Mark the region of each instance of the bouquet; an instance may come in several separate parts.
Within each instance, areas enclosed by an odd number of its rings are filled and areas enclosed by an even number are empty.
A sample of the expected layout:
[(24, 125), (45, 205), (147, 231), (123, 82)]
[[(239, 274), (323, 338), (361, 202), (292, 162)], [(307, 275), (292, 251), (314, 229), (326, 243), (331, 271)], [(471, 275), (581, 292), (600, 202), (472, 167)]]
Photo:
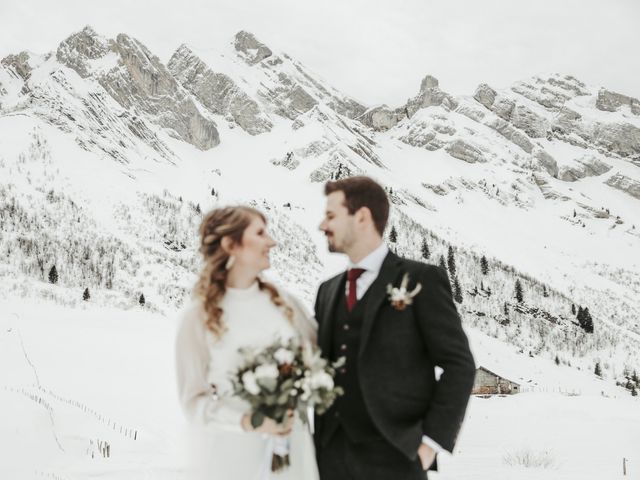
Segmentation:
[[(252, 408), (251, 423), (254, 428), (258, 428), (267, 417), (278, 423), (284, 423), (288, 410), (297, 411), (303, 422), (309, 423), (308, 413), (310, 408), (314, 408), (318, 414), (324, 413), (343, 392), (340, 387), (334, 385), (335, 370), (340, 367), (344, 360), (330, 364), (322, 357), (318, 348), (291, 339), (287, 341), (280, 340), (259, 351), (247, 348), (239, 350), (245, 361), (232, 378), (235, 395), (249, 402)], [(288, 440), (277, 438), (272, 457), (271, 470), (275, 472), (289, 467), (289, 449)]]

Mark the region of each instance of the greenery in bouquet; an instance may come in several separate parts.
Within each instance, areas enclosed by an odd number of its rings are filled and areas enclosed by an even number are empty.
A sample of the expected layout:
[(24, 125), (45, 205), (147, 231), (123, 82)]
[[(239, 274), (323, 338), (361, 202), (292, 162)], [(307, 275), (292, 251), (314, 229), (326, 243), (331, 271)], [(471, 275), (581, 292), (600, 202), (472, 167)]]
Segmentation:
[(321, 356), (319, 349), (308, 344), (303, 344), (294, 339), (286, 341), (278, 340), (268, 347), (258, 351), (254, 349), (243, 349), (239, 352), (244, 356), (244, 363), (232, 378), (235, 394), (249, 403), (252, 408), (251, 424), (255, 428), (260, 427), (266, 416), (279, 423), (283, 423), (289, 410), (296, 410), (303, 421), (308, 422), (308, 408), (314, 408), (319, 415), (325, 412), (343, 391), (334, 384), (335, 373), (344, 360), (331, 364)]

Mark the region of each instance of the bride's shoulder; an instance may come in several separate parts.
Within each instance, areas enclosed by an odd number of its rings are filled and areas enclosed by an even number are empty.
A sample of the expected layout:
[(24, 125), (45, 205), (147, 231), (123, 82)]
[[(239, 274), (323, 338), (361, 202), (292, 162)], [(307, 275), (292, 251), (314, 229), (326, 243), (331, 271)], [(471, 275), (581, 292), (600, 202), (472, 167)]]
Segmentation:
[(304, 300), (297, 294), (292, 292), (291, 290), (280, 285), (274, 285), (278, 291), (279, 295), (288, 303), (293, 307), (303, 309), (304, 311), (305, 307)]
[(177, 313), (178, 325), (184, 325), (188, 324), (191, 325), (201, 323), (205, 313), (203, 301), (200, 299), (192, 298), (187, 300)]

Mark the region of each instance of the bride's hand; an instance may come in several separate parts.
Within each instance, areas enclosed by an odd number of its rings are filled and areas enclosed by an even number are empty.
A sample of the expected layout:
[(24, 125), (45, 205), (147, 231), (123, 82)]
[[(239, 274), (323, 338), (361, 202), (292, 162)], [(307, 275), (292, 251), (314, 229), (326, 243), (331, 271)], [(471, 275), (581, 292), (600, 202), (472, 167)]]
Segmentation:
[(246, 431), (252, 431), (277, 436), (287, 436), (291, 431), (294, 419), (294, 414), (293, 410), (289, 410), (283, 423), (278, 423), (270, 418), (265, 418), (263, 422), (259, 427), (254, 429), (251, 424), (251, 414), (245, 414), (242, 419), (242, 428)]

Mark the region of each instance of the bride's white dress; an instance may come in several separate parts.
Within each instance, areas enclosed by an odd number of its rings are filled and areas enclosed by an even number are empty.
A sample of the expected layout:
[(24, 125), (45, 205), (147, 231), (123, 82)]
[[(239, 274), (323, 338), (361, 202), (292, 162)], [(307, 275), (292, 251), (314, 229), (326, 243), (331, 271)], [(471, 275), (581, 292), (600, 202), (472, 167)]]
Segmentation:
[(205, 325), (205, 313), (201, 301), (193, 300), (182, 312), (177, 336), (176, 355), (178, 390), (181, 404), (192, 425), (188, 448), (194, 478), (216, 480), (316, 480), (318, 476), (313, 443), (309, 428), (296, 418), (290, 438), (290, 467), (283, 472), (271, 473), (270, 468), (274, 437), (259, 433), (242, 431), (240, 422), (243, 415), (250, 412), (250, 404), (232, 394), (231, 376), (244, 360), (238, 350), (243, 347), (262, 348), (272, 344), (277, 338), (286, 339), (296, 336), (315, 342), (315, 330), (313, 321), (297, 299), (281, 290), (281, 295), (294, 310), (294, 322), (290, 322), (281, 310), (272, 303), (268, 292), (259, 289), (256, 282), (249, 289), (228, 288), (220, 304), (223, 311), (223, 319), (228, 329), (220, 339), (216, 341)]

